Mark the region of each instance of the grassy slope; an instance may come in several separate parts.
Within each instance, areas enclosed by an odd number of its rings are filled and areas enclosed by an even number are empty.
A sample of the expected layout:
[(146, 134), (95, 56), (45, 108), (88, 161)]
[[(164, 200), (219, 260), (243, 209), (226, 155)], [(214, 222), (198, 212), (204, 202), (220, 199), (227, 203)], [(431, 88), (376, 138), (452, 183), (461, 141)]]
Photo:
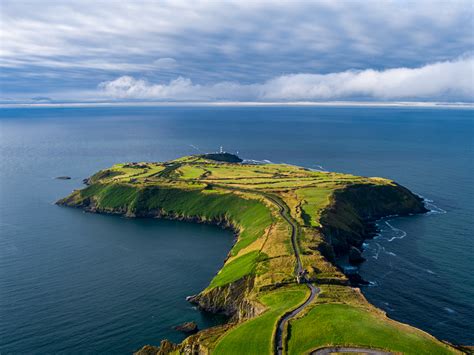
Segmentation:
[(426, 354), (450, 354), (454, 352), (424, 333), (389, 320), (371, 311), (345, 304), (322, 304), (314, 307), (302, 318), (291, 321), (291, 336), (289, 340), (288, 347), (290, 354), (301, 354), (310, 350), (327, 346), (340, 345), (376, 348), (415, 355)]
[[(314, 280), (340, 280), (345, 277), (321, 256), (316, 248), (324, 241), (318, 228), (321, 214), (335, 192), (352, 184), (367, 184), (371, 186), (394, 186), (391, 181), (378, 178), (365, 178), (344, 174), (313, 172), (299, 167), (272, 164), (260, 166), (215, 163), (198, 157), (184, 157), (169, 163), (143, 163), (119, 164), (96, 174), (89, 180), (92, 185), (71, 195), (60, 202), (71, 206), (86, 207), (96, 211), (146, 216), (150, 212), (160, 211), (165, 216), (173, 218), (197, 218), (211, 222), (229, 220), (239, 232), (239, 237), (223, 267), (211, 282), (207, 291), (227, 285), (249, 275), (254, 276), (254, 287), (249, 297), (267, 306), (267, 311), (261, 315), (243, 323), (224, 334), (210, 338), (215, 339), (207, 346), (216, 347), (216, 353), (270, 353), (275, 323), (279, 316), (302, 301), (307, 290), (296, 287), (278, 288), (272, 291), (262, 291), (265, 287), (283, 282), (294, 282), (293, 273), (295, 261), (290, 242), (288, 225), (279, 216), (275, 208), (263, 201), (260, 194), (237, 192), (235, 188), (267, 192), (277, 196), (289, 206), (292, 216), (301, 225), (300, 246), (304, 266), (309, 270)], [(438, 341), (411, 327), (389, 320), (379, 312), (371, 310), (366, 300), (350, 292), (340, 293), (335, 287), (327, 289), (319, 298), (326, 300), (326, 304), (318, 304), (304, 317), (293, 322), (289, 347), (290, 353), (299, 354), (321, 345), (336, 344), (348, 344), (380, 347), (400, 351), (437, 351), (445, 348)], [(340, 294), (344, 294), (343, 300), (339, 299)]]
[[(72, 199), (79, 204), (87, 198), (94, 197), (96, 208), (105, 212), (117, 210), (125, 210), (130, 214), (136, 214), (153, 210), (160, 209), (165, 213), (177, 217), (189, 218), (198, 217), (209, 221), (225, 219), (232, 222), (236, 228), (240, 229), (239, 239), (230, 252), (234, 257), (244, 248), (257, 240), (272, 223), (272, 216), (270, 210), (260, 201), (256, 199), (246, 199), (231, 193), (212, 192), (196, 190), (185, 190), (173, 188), (157, 188), (118, 183), (108, 184), (95, 183), (80, 191), (76, 192)], [(222, 286), (255, 272), (257, 259), (262, 260), (266, 257), (257, 251), (252, 251), (235, 258), (225, 265), (211, 282), (210, 287)]]
[(273, 332), (278, 318), (288, 311), (298, 306), (307, 296), (309, 292), (307, 288), (301, 285), (281, 289), (261, 295), (258, 300), (269, 308), (264, 314), (258, 317), (242, 323), (230, 331), (219, 341), (215, 351), (216, 354), (255, 354), (255, 355), (272, 353), (272, 348)]

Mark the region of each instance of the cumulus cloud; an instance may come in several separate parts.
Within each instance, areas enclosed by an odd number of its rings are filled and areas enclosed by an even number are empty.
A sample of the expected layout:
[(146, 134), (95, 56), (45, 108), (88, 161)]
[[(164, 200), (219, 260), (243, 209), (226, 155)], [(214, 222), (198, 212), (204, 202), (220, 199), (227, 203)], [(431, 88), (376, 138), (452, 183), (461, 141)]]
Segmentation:
[[(130, 76), (122, 76), (115, 80), (101, 83), (99, 87), (106, 95), (114, 98), (143, 99), (175, 100), (186, 99), (204, 99), (205, 95), (198, 93), (201, 89), (201, 85), (193, 85), (190, 79), (179, 77), (166, 84), (151, 84), (144, 80), (134, 78)], [(208, 87), (205, 91), (209, 91)]]
[(136, 79), (130, 76), (123, 76), (111, 81), (100, 83), (99, 88), (106, 97), (118, 99), (135, 99), (181, 101), (240, 100), (264, 101), (335, 100), (345, 99), (406, 100), (420, 99), (448, 101), (453, 100), (474, 101), (474, 56), (465, 56), (452, 61), (446, 61), (429, 64), (416, 68), (398, 68), (383, 70), (368, 69), (359, 71), (354, 70), (325, 74), (295, 74), (279, 76), (261, 83), (247, 84), (242, 84), (234, 82), (221, 82), (203, 85), (195, 84), (188, 78), (179, 77), (166, 83), (154, 84), (142, 79)]

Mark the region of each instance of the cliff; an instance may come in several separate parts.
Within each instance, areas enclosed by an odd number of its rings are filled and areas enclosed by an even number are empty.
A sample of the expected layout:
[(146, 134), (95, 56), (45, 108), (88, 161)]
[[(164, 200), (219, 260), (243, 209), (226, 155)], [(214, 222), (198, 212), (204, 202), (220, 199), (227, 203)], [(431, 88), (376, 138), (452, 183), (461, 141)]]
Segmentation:
[[(207, 311), (227, 314), (230, 318), (229, 324), (200, 331), (178, 345), (163, 340), (160, 346), (146, 346), (140, 350), (141, 354), (190, 353), (228, 352), (233, 353), (273, 353), (275, 326), (280, 318), (304, 300), (307, 290), (296, 282), (295, 271), (299, 261), (308, 274), (307, 281), (321, 286), (328, 285), (330, 303), (343, 304), (376, 317), (380, 325), (356, 339), (355, 344), (372, 344), (376, 347), (393, 351), (401, 351), (399, 347), (390, 345), (389, 340), (375, 336), (379, 331), (403, 329), (399, 335), (415, 351), (428, 342), (433, 348), (447, 350), (437, 340), (411, 327), (389, 320), (357, 294), (351, 293), (347, 281), (333, 263), (333, 255), (341, 255), (361, 246), (364, 239), (374, 233), (372, 221), (390, 215), (406, 215), (426, 212), (422, 200), (407, 189), (389, 180), (334, 173), (314, 172), (304, 168), (280, 164), (246, 165), (233, 157), (205, 156), (186, 157), (163, 163), (137, 163), (119, 164), (95, 174), (87, 180), (88, 186), (58, 201), (59, 205), (80, 208), (88, 212), (114, 214), (137, 218), (157, 217), (216, 224), (235, 231), (237, 238), (222, 268), (211, 281), (207, 289), (187, 299)], [(340, 331), (351, 332), (352, 327), (359, 327), (355, 324), (342, 323), (333, 325)], [(298, 249), (302, 260), (295, 253)], [(289, 215), (283, 219), (286, 209)], [(291, 245), (294, 237), (297, 245)], [(309, 311), (305, 317), (313, 316)]]
[(336, 255), (347, 254), (353, 246), (359, 249), (365, 239), (373, 236), (375, 229), (373, 222), (381, 218), (394, 215), (403, 216), (428, 212), (424, 205), (422, 199), (412, 193), (407, 189), (397, 184), (387, 185), (355, 184), (336, 191), (332, 195), (330, 204), (322, 213), (320, 219), (324, 236), (333, 249)]

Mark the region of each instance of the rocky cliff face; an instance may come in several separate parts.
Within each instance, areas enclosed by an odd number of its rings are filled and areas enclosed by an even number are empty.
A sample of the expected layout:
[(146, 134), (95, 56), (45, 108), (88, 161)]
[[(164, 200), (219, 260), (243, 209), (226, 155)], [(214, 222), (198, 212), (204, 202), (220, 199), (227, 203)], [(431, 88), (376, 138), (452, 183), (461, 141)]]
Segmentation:
[[(320, 250), (330, 261), (334, 261), (334, 255), (340, 255), (349, 253), (351, 248), (354, 261), (361, 261), (360, 256), (354, 248), (359, 248), (364, 240), (375, 233), (374, 220), (391, 215), (405, 215), (427, 212), (421, 199), (402, 186), (395, 184), (373, 184), (356, 184), (347, 186), (333, 193), (330, 205), (322, 212), (320, 220), (322, 226), (321, 231), (325, 237), (324, 250)], [(177, 352), (189, 354), (204, 354), (208, 353), (203, 340), (206, 336), (215, 336), (213, 332), (225, 331), (237, 322), (257, 316), (265, 311), (265, 307), (252, 298), (252, 293), (254, 286), (254, 276), (246, 276), (234, 282), (221, 286), (207, 289), (197, 295), (189, 297), (189, 301), (195, 304), (200, 308), (210, 312), (227, 314), (231, 319), (231, 323), (199, 332), (178, 345), (163, 340), (160, 347), (146, 346), (138, 352), (141, 354), (166, 354), (172, 352)], [(155, 217), (193, 221), (193, 222), (217, 224), (232, 229), (237, 233), (239, 229), (225, 215), (209, 219), (196, 215), (191, 216), (175, 213), (158, 208), (148, 208), (145, 202), (151, 198), (145, 191), (138, 197), (141, 204), (131, 203), (124, 199), (125, 203), (117, 204), (112, 208), (101, 207), (98, 203), (94, 194), (82, 197), (79, 192), (75, 192), (68, 197), (59, 201), (57, 204), (80, 208), (90, 212), (116, 214), (125, 215), (129, 217)]]
[[(256, 316), (264, 311), (264, 307), (256, 301), (252, 301), (248, 297), (252, 290), (254, 278), (249, 276), (223, 286), (205, 290), (197, 295), (189, 297), (189, 301), (197, 305), (201, 309), (209, 312), (226, 314), (233, 320), (238, 321)], [(123, 215), (132, 218), (161, 218), (194, 222), (218, 225), (224, 228), (232, 230), (236, 234), (240, 233), (240, 228), (235, 225), (226, 215), (222, 215), (212, 218), (208, 218), (198, 215), (189, 215), (179, 214), (159, 208), (138, 208), (132, 204), (123, 204), (112, 208), (108, 207), (104, 207), (97, 203), (95, 196), (83, 198), (78, 190), (69, 196), (58, 201), (57, 204), (71, 207), (80, 208), (88, 212), (95, 213), (114, 214)], [(151, 194), (142, 193), (141, 198), (146, 198), (153, 195)], [(147, 206), (145, 202), (142, 206)]]
[(402, 215), (417, 214), (427, 212), (422, 200), (407, 189), (397, 184), (390, 185), (360, 184), (358, 185), (351, 185), (343, 189), (334, 192), (330, 206), (322, 214), (321, 219), (322, 231), (327, 241), (332, 247), (336, 255), (348, 254), (352, 247), (360, 248), (365, 239), (374, 235), (376, 231), (374, 222), (380, 218), (395, 215)]
[(257, 316), (265, 310), (265, 307), (257, 302), (248, 299), (248, 295), (251, 293), (254, 283), (253, 277), (245, 277), (241, 279), (221, 287), (216, 287), (209, 290), (205, 290), (199, 294), (188, 298), (189, 301), (199, 306), (199, 308), (209, 312), (218, 313), (222, 313), (230, 316), (232, 320), (239, 321)]

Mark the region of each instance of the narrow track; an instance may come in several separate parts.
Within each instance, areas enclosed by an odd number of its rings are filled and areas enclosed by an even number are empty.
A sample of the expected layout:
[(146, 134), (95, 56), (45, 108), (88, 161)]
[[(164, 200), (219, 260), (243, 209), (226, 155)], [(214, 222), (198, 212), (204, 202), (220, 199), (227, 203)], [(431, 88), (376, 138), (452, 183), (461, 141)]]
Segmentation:
[(342, 347), (328, 347), (316, 350), (312, 352), (311, 351), (311, 355), (329, 355), (335, 353), (352, 353), (372, 355), (389, 355), (393, 354), (393, 353), (375, 349), (365, 348), (348, 347), (344, 347), (340, 346)]
[[(298, 227), (295, 222), (291, 217), (289, 207), (280, 198), (264, 192), (248, 189), (239, 188), (235, 187), (223, 186), (216, 184), (213, 186), (218, 186), (225, 189), (259, 194), (273, 203), (279, 208), (279, 213), (284, 220), (290, 225), (291, 233), (291, 240), (292, 246), (296, 259), (297, 263), (294, 271), (295, 277), (301, 272), (303, 271), (303, 268), (300, 256), (297, 238)], [(283, 344), (285, 337), (285, 329), (287, 322), (298, 314), (317, 296), (320, 291), (321, 290), (311, 283), (304, 283), (310, 289), (310, 294), (303, 304), (294, 309), (287, 312), (279, 318), (274, 338), (274, 354), (279, 355), (283, 355), (283, 351), (284, 349)]]
[[(310, 295), (305, 301), (305, 302), (295, 309), (287, 312), (278, 321), (274, 341), (274, 353), (278, 355), (282, 355), (284, 350), (283, 343), (285, 336), (285, 327), (289, 320), (298, 314), (316, 297), (320, 290), (317, 287), (310, 283), (306, 283), (306, 285), (310, 291)], [(265, 197), (270, 200), (279, 207), (279, 212), (283, 219), (290, 225), (291, 231), (291, 240), (297, 263), (295, 270), (295, 276), (304, 270), (303, 269), (298, 246), (297, 241), (297, 226), (290, 216), (288, 206), (274, 197), (265, 194)]]

